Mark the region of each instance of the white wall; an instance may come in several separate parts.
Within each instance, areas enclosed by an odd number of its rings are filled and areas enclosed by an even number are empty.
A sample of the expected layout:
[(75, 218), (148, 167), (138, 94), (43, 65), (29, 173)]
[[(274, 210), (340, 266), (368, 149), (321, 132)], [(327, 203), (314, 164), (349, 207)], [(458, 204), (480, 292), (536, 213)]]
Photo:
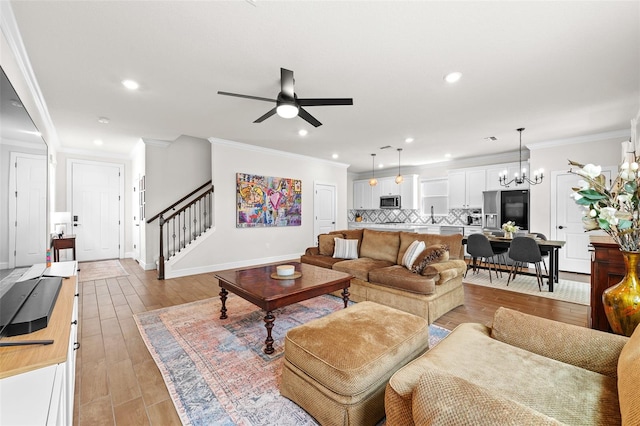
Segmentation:
[[(551, 228), (551, 216), (555, 214), (551, 209), (551, 189), (552, 181), (551, 176), (552, 172), (567, 172), (570, 168), (568, 161), (572, 160), (584, 164), (591, 163), (605, 167), (610, 166), (616, 170), (621, 160), (621, 142), (629, 138), (621, 136), (609, 137), (603, 135), (601, 139), (577, 143), (565, 143), (560, 145), (544, 144), (530, 146), (530, 169), (534, 170), (542, 167), (545, 171), (545, 180), (540, 184), (530, 188), (530, 229), (548, 235), (553, 235)], [(580, 177), (576, 177), (576, 185)]]
[[(212, 145), (213, 183), (215, 187), (214, 198), (214, 229), (198, 247), (178, 262), (172, 265), (173, 272), (182, 275), (252, 265), (274, 261), (287, 260), (299, 257), (307, 247), (313, 246), (314, 182), (335, 184), (337, 188), (337, 229), (347, 229), (347, 165), (266, 149), (211, 138)], [(289, 227), (249, 228), (236, 228), (236, 173), (245, 173), (298, 179), (302, 180), (302, 225)]]
[[(211, 145), (208, 140), (182, 135), (172, 142), (162, 143), (155, 143), (145, 139), (145, 149), (144, 172), (146, 179), (146, 220), (151, 218), (172, 204), (202, 185), (211, 179)], [(141, 263), (145, 269), (155, 269), (155, 262), (159, 256), (159, 228), (158, 219), (146, 225), (145, 234), (145, 247)]]

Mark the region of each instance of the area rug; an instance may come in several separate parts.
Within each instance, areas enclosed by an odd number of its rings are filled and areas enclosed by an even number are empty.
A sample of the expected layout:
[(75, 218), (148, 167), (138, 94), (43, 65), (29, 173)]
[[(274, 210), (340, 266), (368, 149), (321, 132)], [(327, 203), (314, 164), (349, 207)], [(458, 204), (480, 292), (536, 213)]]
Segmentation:
[(80, 282), (91, 281), (103, 279), (112, 278), (123, 276), (128, 276), (128, 274), (117, 259), (111, 260), (88, 262), (83, 262), (79, 264), (79, 271), (78, 273)]
[(590, 306), (590, 283), (579, 282), (564, 279), (560, 279), (559, 282), (554, 284), (554, 292), (549, 292), (546, 277), (544, 281), (545, 284), (540, 292), (537, 284), (535, 276), (519, 275), (507, 285), (508, 274), (503, 272), (502, 277), (496, 278), (492, 272), (492, 282), (489, 281), (488, 270), (481, 270), (475, 275), (470, 269), (463, 281), (464, 283), (477, 285), (532, 295), (584, 305)]
[[(279, 394), (279, 385), (283, 361), (284, 337), (288, 329), (344, 308), (342, 299), (330, 295), (322, 296), (274, 311), (275, 320), (272, 332), (275, 352), (271, 356), (263, 353), (266, 332), (263, 319), (265, 312), (248, 302), (232, 294), (226, 302), (228, 319), (220, 320), (220, 299), (214, 298), (138, 314), (135, 319), (141, 334), (164, 379), (181, 421), (186, 425), (317, 425), (316, 421), (300, 407)], [(430, 346), (434, 346), (450, 332), (446, 329), (431, 325), (430, 330)]]

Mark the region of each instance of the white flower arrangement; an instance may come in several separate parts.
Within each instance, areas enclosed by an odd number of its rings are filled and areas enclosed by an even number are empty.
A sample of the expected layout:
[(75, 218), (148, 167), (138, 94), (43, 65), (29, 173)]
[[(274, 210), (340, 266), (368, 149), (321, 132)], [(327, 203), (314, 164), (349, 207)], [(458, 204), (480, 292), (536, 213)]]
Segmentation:
[(583, 225), (586, 231), (601, 229), (611, 236), (623, 251), (636, 252), (640, 251), (640, 223), (639, 218), (640, 200), (638, 190), (640, 182), (637, 158), (633, 153), (633, 161), (625, 161), (620, 165), (617, 177), (608, 187), (601, 167), (590, 164), (585, 165), (571, 161), (568, 163), (580, 169), (569, 171), (584, 178), (578, 182), (580, 186), (573, 188), (572, 196), (577, 204), (584, 207)]
[(508, 221), (502, 225), (502, 229), (506, 232), (512, 233), (517, 232), (520, 228), (520, 227), (516, 225), (514, 221)]

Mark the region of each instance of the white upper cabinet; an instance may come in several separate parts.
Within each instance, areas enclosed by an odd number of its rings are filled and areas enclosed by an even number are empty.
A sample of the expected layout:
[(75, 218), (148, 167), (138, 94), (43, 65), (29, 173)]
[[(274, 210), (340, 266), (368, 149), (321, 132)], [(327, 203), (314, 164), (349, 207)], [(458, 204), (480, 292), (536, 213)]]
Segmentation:
[(401, 202), (401, 209), (420, 209), (419, 196), (420, 189), (419, 184), (419, 175), (404, 175), (404, 181), (400, 184), (396, 184), (394, 177), (393, 184), (400, 188)]
[(353, 209), (380, 209), (380, 196), (385, 195), (401, 195), (401, 209), (420, 209), (419, 198), (419, 176), (416, 174), (413, 175), (404, 175), (404, 181), (400, 184), (395, 184), (395, 177), (388, 177), (378, 178), (378, 184), (372, 188), (367, 180), (357, 180), (353, 182)]
[[(372, 200), (372, 188), (369, 184), (368, 180), (357, 180), (359, 181), (354, 181), (353, 194), (354, 199), (353, 204), (353, 209), (366, 209), (379, 208), (379, 203), (374, 208)], [(378, 200), (379, 196), (375, 199)]]
[(486, 174), (485, 169), (469, 169), (463, 170), (450, 171), (448, 175), (449, 179), (449, 209), (460, 208), (464, 209), (471, 208), (482, 208), (482, 192), (486, 190)]

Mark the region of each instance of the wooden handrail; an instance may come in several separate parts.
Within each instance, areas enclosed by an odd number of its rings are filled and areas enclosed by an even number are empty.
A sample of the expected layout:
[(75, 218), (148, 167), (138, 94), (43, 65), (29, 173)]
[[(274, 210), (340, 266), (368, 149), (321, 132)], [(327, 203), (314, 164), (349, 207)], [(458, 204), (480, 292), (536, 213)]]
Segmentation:
[(169, 221), (181, 213), (186, 210), (193, 204), (205, 197), (210, 193), (213, 192), (212, 189), (205, 192), (196, 198), (191, 201), (188, 205), (186, 205), (179, 210), (175, 212), (170, 216), (166, 218), (165, 217), (165, 221)]
[(189, 198), (196, 193), (200, 191), (213, 183), (212, 182), (211, 180), (201, 186), (171, 205), (149, 219), (145, 222), (148, 224), (152, 222), (168, 211), (172, 209)]

